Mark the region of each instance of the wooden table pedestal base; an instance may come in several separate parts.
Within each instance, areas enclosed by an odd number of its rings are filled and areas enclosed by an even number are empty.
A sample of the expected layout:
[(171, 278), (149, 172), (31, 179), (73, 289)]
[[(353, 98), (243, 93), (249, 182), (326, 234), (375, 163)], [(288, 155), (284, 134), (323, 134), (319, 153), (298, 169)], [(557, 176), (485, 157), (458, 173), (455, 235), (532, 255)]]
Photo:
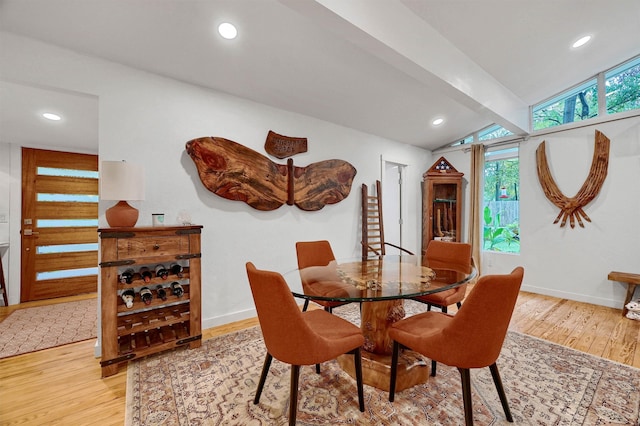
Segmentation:
[[(430, 362), (421, 355), (413, 351), (405, 350), (400, 352), (398, 367), (396, 386), (396, 392), (427, 382), (430, 372)], [(385, 391), (389, 391), (391, 364), (391, 355), (380, 355), (364, 351), (362, 351), (362, 359), (363, 383)], [(353, 362), (353, 355), (342, 355), (338, 358), (338, 362), (342, 369), (355, 379), (355, 370)]]

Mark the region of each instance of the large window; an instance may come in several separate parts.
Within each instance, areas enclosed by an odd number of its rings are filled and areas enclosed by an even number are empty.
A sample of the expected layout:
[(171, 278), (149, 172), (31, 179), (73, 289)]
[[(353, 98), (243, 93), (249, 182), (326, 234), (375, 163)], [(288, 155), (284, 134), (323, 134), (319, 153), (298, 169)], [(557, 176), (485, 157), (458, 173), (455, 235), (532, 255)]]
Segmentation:
[(608, 113), (616, 113), (636, 109), (640, 109), (640, 57), (610, 71), (605, 74), (606, 109)]
[[(629, 61), (608, 71), (600, 73), (595, 77), (550, 99), (532, 106), (532, 130), (534, 131), (583, 120), (587, 120), (598, 116), (599, 112), (603, 114), (613, 114), (631, 110), (640, 109), (640, 56)], [(599, 87), (599, 82), (604, 82), (604, 88)]]
[(465, 138), (451, 144), (448, 146), (457, 146), (466, 144), (470, 144), (474, 142), (474, 140), (483, 141), (502, 138), (513, 135), (512, 132), (497, 124), (493, 124), (489, 126), (484, 128), (473, 134), (469, 135)]
[(598, 112), (598, 97), (597, 82), (595, 78), (581, 85), (533, 107), (533, 131), (555, 126), (588, 119), (597, 116)]
[[(604, 115), (620, 113), (628, 111), (640, 110), (640, 55), (614, 68), (600, 73), (595, 77), (538, 104), (531, 106), (531, 124), (533, 132), (561, 125), (588, 120)], [(508, 140), (513, 133), (495, 123), (448, 145), (452, 147), (496, 139)]]
[(485, 155), (484, 200), (484, 220), (483, 249), (489, 251), (515, 253), (520, 253), (519, 201), (519, 170), (518, 147), (492, 151), (488, 151)]
[(484, 141), (503, 137), (513, 135), (513, 133), (501, 126), (496, 124), (483, 129), (478, 132), (478, 141)]

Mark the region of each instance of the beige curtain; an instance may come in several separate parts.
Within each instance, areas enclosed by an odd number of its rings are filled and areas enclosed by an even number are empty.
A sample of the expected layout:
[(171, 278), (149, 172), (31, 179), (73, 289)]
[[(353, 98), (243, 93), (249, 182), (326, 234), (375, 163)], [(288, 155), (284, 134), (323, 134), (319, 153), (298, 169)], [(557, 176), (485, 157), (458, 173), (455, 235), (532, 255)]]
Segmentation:
[(472, 258), (479, 276), (481, 272), (481, 257), (483, 238), (483, 214), (482, 210), (483, 198), (483, 192), (484, 160), (485, 146), (482, 144), (472, 144), (471, 149), (470, 188), (469, 217), (469, 230), (468, 241), (472, 247)]

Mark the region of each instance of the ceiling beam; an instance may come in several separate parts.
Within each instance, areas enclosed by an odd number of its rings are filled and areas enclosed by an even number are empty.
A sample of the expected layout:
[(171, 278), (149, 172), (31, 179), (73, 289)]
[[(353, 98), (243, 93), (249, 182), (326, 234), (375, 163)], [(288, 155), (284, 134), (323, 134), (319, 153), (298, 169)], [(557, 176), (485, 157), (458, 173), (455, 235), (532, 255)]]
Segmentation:
[(324, 25), (348, 40), (426, 85), (447, 95), (463, 105), (501, 125), (515, 134), (523, 135), (528, 133), (528, 106), (519, 98), (468, 57), (455, 46), (398, 0), (373, 1), (369, 0), (279, 0), (284, 4), (313, 19), (315, 23)]

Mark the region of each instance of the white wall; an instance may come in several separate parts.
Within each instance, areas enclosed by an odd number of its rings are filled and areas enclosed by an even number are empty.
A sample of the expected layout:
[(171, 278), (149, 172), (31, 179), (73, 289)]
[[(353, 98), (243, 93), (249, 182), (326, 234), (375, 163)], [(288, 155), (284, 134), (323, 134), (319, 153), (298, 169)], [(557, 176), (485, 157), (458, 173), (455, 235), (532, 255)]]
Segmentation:
[[(638, 117), (531, 139), (521, 147), (521, 188), (522, 256), (524, 266), (529, 269), (528, 286), (534, 291), (546, 292), (557, 296), (620, 308), (626, 291), (626, 286), (607, 281), (607, 274), (613, 270), (640, 272), (640, 255), (637, 242), (640, 235), (640, 222), (638, 218), (640, 209), (640, 119)], [(587, 178), (594, 151), (594, 137), (596, 128), (611, 139), (608, 174), (600, 193), (584, 210), (592, 221), (582, 228), (577, 225), (572, 229), (568, 224), (563, 228), (553, 223), (559, 211), (543, 194), (537, 177), (535, 157), (535, 152), (541, 142), (546, 139), (547, 156), (554, 179), (565, 195), (574, 196)]]
[[(421, 200), (419, 196), (421, 175), (431, 164), (431, 152), (311, 118), (157, 76), (6, 33), (2, 33), (3, 48), (0, 52), (0, 61), (4, 64), (1, 77), (8, 80), (59, 88), (97, 95), (99, 100), (99, 153), (101, 160), (122, 160), (144, 163), (146, 179), (146, 200), (132, 204), (140, 209), (139, 226), (151, 225), (151, 213), (165, 212), (165, 223), (173, 223), (181, 210), (188, 210), (194, 223), (203, 225), (203, 326), (207, 327), (254, 315), (253, 304), (245, 273), (245, 262), (252, 261), (260, 268), (285, 272), (296, 267), (295, 242), (302, 240), (329, 239), (337, 257), (359, 256), (360, 252), (360, 187), (363, 182), (370, 186), (381, 176), (381, 157), (407, 164), (407, 194), (413, 194), (408, 201), (408, 233), (403, 241), (407, 247), (419, 252)], [(349, 161), (358, 170), (348, 199), (315, 212), (304, 212), (295, 207), (285, 205), (272, 212), (257, 211), (243, 203), (226, 200), (206, 190), (198, 178), (195, 166), (183, 147), (189, 139), (204, 136), (218, 136), (230, 139), (264, 154), (264, 139), (270, 129), (280, 134), (308, 137), (308, 152), (294, 157), (294, 164), (301, 166), (318, 161), (335, 158)], [(100, 225), (107, 226), (103, 211), (113, 203), (100, 202)], [(18, 282), (12, 282), (11, 294), (19, 293)]]
[[(638, 273), (640, 269), (640, 253), (638, 246), (640, 229), (640, 117), (636, 117), (550, 134), (543, 137), (533, 137), (520, 145), (520, 219), (521, 251), (519, 255), (484, 252), (482, 261), (483, 273), (507, 273), (520, 264), (525, 267), (524, 290), (607, 306), (621, 308), (626, 292), (626, 286), (608, 281), (607, 274), (613, 270)], [(575, 196), (588, 175), (594, 151), (594, 138), (596, 129), (604, 133), (611, 141), (608, 174), (600, 193), (584, 210), (592, 221), (581, 228), (578, 224), (572, 229), (568, 224), (563, 228), (553, 222), (560, 211), (544, 196), (537, 176), (535, 151), (542, 141), (546, 140), (546, 153), (554, 179), (564, 194), (570, 197)], [(454, 151), (443, 154), (457, 169), (465, 174), (465, 182), (469, 177), (470, 157), (468, 152)], [(464, 206), (468, 205), (467, 190)]]
[[(250, 260), (260, 267), (283, 272), (295, 267), (295, 240), (330, 239), (339, 258), (360, 254), (359, 186), (363, 183), (371, 185), (380, 177), (380, 157), (408, 165), (405, 183), (409, 203), (405, 230), (415, 230), (405, 235), (404, 246), (420, 252), (421, 215), (420, 185), (422, 174), (440, 155), (293, 113), (283, 111), (84, 56), (2, 32), (3, 46), (0, 50), (1, 78), (97, 95), (99, 99), (99, 154), (103, 160), (144, 161), (148, 199), (137, 204), (141, 211), (140, 225), (150, 225), (151, 213), (165, 212), (167, 222), (173, 222), (180, 209), (189, 211), (195, 223), (203, 224), (203, 323), (205, 327), (254, 315), (243, 264)], [(526, 270), (522, 289), (620, 308), (626, 287), (606, 280), (609, 270), (638, 272), (638, 251), (640, 196), (640, 121), (638, 117), (547, 135), (547, 154), (553, 175), (564, 193), (573, 196), (587, 176), (593, 152), (595, 127), (611, 138), (609, 173), (600, 195), (584, 209), (593, 221), (582, 228), (562, 228), (552, 223), (558, 212), (542, 193), (536, 174), (535, 151), (543, 138), (533, 138), (521, 144), (521, 222), (522, 251), (520, 255), (485, 254), (483, 258), (484, 273), (509, 272), (515, 265), (523, 265)], [(351, 162), (358, 170), (350, 196), (342, 202), (317, 212), (304, 212), (286, 205), (273, 212), (260, 212), (240, 203), (223, 199), (202, 188), (193, 163), (184, 150), (184, 143), (192, 138), (209, 135), (229, 138), (262, 153), (265, 137), (269, 129), (285, 135), (308, 137), (309, 152), (293, 157), (298, 166), (333, 157)], [(470, 162), (468, 153), (453, 151), (443, 154), (465, 176), (463, 189), (467, 189)], [(19, 251), (11, 245), (12, 276), (19, 276)], [(101, 225), (107, 226), (102, 213), (111, 203), (100, 203)], [(19, 292), (18, 283), (12, 280), (10, 294)], [(464, 218), (468, 213), (468, 191), (465, 191)], [(11, 222), (18, 220), (12, 212)]]

